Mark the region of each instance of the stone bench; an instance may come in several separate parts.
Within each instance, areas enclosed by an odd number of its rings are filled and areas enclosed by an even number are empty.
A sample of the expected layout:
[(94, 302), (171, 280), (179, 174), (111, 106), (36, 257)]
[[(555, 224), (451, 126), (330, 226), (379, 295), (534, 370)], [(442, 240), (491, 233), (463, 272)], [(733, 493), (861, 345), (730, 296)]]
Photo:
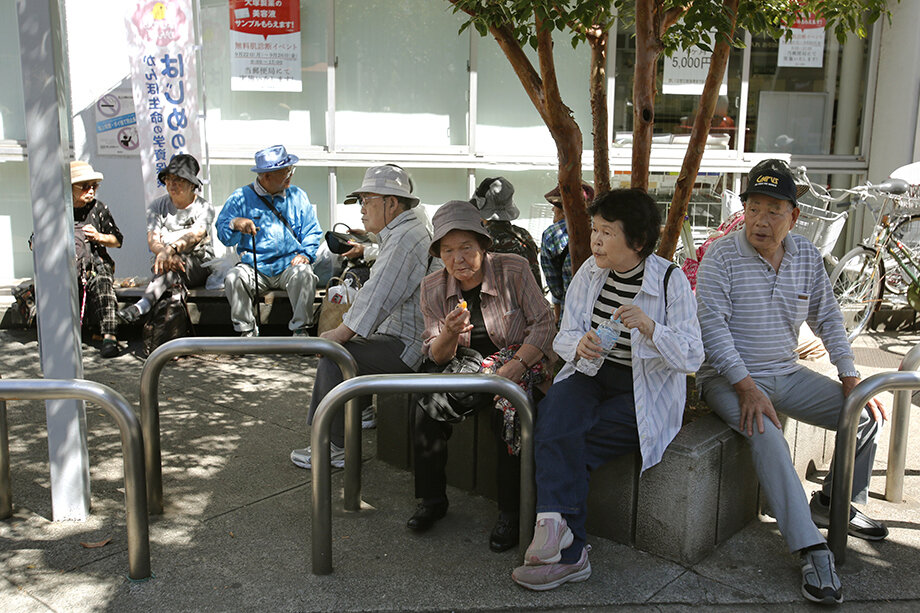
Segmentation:
[[(588, 505), (587, 529), (589, 533), (637, 548), (683, 564), (697, 563), (756, 517), (759, 509), (759, 489), (749, 449), (744, 439), (713, 414), (708, 414), (684, 426), (668, 447), (660, 463), (639, 476), (640, 460), (638, 454), (625, 456), (610, 462), (592, 474)], [(449, 444), (447, 479), (450, 485), (495, 499), (497, 492), (494, 467), (496, 448), (488, 419), (478, 415), (455, 426)], [(377, 396), (378, 416), (377, 450), (379, 459), (399, 468), (412, 470), (409, 395)], [(802, 479), (816, 468), (825, 468), (832, 457), (834, 433), (787, 418), (784, 428), (796, 468)]]
[[(225, 325), (230, 323), (230, 312), (224, 289), (193, 288), (188, 290), (188, 299), (189, 313), (194, 325)], [(287, 325), (293, 315), (287, 292), (283, 290), (270, 290), (259, 298), (260, 320), (264, 325)], [(119, 303), (119, 307), (134, 303), (143, 295), (145, 286), (115, 288), (115, 292)], [(316, 291), (314, 305), (319, 305), (325, 293), (325, 287)]]

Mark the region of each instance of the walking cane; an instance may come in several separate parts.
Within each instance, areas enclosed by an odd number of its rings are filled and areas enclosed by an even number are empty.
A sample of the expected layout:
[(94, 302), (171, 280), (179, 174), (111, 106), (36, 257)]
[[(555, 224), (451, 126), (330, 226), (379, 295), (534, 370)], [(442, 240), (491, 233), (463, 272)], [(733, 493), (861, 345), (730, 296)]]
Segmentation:
[[(259, 336), (259, 329), (261, 324), (260, 319), (259, 299), (258, 288), (258, 279), (257, 258), (256, 251), (255, 234), (252, 234), (252, 241), (253, 269), (254, 271), (253, 306), (255, 318), (255, 326), (254, 328), (255, 336)], [(257, 227), (255, 231), (259, 231)]]

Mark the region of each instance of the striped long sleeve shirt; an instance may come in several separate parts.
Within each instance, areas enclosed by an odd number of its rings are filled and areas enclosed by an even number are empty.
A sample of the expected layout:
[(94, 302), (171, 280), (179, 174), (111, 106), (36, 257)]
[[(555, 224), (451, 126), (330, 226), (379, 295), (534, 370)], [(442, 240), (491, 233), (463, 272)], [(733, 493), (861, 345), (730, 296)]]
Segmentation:
[(733, 385), (748, 376), (774, 376), (788, 374), (802, 367), (795, 352), (800, 325), (806, 321), (825, 345), (831, 361), (841, 374), (855, 370), (853, 353), (847, 340), (842, 317), (819, 252), (807, 238), (789, 233), (783, 241), (784, 255), (778, 272), (753, 248), (742, 231), (730, 234), (714, 242), (702, 260), (698, 271), (697, 292), (698, 311), (707, 361), (696, 376), (701, 382), (720, 373)]

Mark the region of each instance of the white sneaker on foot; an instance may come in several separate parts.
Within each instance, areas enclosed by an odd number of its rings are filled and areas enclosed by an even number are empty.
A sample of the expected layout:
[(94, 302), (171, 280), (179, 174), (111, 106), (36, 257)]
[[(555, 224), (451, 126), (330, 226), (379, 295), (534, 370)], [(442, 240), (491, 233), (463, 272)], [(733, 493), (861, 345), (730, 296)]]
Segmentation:
[[(292, 451), (290, 456), (291, 460), (296, 466), (310, 470), (312, 469), (312, 451), (311, 446), (303, 449), (296, 449)], [(330, 452), (331, 466), (335, 468), (344, 468), (345, 460), (345, 451), (344, 447), (339, 447), (330, 441)]]
[(524, 560), (524, 565), (540, 565), (558, 563), (561, 558), (561, 551), (572, 544), (574, 537), (564, 518), (560, 520), (548, 519), (542, 519), (536, 522), (533, 538), (525, 553)]

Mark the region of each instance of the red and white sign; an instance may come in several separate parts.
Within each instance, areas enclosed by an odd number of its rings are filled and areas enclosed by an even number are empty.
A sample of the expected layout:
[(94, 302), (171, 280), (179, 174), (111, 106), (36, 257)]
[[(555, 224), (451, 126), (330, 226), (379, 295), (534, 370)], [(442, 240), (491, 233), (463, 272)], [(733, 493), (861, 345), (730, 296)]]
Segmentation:
[(230, 33), (231, 91), (302, 91), (301, 70), (300, 0), (230, 0)]
[(128, 5), (125, 21), (129, 47), (132, 78), (132, 88), (146, 205), (163, 193), (156, 176), (176, 154), (185, 153), (193, 155), (203, 164), (199, 110), (200, 102), (191, 0), (133, 0)]
[(782, 67), (812, 67), (819, 68), (823, 66), (826, 20), (813, 15), (811, 17), (797, 19), (792, 28), (792, 38), (788, 41), (781, 39), (779, 43), (777, 66)]

